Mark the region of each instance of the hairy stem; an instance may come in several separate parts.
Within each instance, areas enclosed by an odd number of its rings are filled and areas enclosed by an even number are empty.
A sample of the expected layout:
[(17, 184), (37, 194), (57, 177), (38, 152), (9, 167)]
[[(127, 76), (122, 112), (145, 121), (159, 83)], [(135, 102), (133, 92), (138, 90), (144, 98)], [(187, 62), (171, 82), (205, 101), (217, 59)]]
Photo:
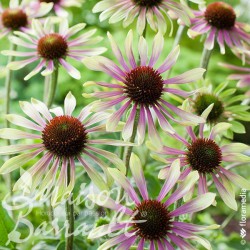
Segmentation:
[[(68, 235), (66, 239), (66, 241), (65, 250), (73, 250), (74, 232), (74, 205), (72, 201), (71, 195), (66, 201), (66, 217), (69, 224)], [(70, 168), (68, 166), (67, 172), (67, 176), (68, 184), (69, 186), (70, 178)]]
[(56, 91), (58, 79), (59, 67), (58, 63), (59, 62), (55, 63), (55, 68), (53, 74), (52, 72), (51, 80), (48, 92), (48, 97), (46, 101), (46, 103), (49, 109), (53, 103)]

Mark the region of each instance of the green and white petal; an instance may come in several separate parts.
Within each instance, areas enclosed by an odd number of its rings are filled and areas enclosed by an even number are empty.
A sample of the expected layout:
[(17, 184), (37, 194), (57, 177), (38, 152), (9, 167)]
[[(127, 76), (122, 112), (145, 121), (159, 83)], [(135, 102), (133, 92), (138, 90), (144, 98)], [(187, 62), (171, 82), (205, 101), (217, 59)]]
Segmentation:
[(232, 144), (225, 145), (221, 147), (222, 152), (227, 153), (240, 153), (245, 151), (249, 149), (250, 149), (250, 147), (248, 145), (241, 143), (230, 143)]
[(11, 172), (19, 168), (29, 161), (33, 158), (35, 157), (43, 151), (43, 148), (32, 152), (23, 154), (13, 157), (6, 161), (0, 169), (0, 174), (6, 174)]
[(243, 162), (249, 163), (250, 161), (250, 157), (246, 155), (239, 153), (227, 153), (226, 155), (226, 152), (223, 156), (223, 161), (230, 162), (241, 162), (245, 163)]
[(210, 134), (209, 139), (213, 139), (211, 140), (215, 139), (216, 136), (224, 132), (232, 126), (230, 123), (221, 122), (221, 123), (216, 124), (212, 129)]
[(11, 115), (6, 115), (6, 119), (13, 124), (24, 127), (30, 129), (40, 131), (44, 130), (43, 129), (42, 127), (23, 117), (19, 115), (9, 114)]
[(79, 160), (82, 164), (88, 175), (95, 185), (101, 190), (107, 190), (109, 189), (107, 184), (105, 182), (102, 177), (95, 169), (90, 167), (89, 165), (82, 157), (78, 157)]
[(170, 216), (178, 216), (184, 214), (192, 213), (197, 212), (203, 210), (208, 207), (214, 202), (216, 194), (212, 193), (208, 193), (200, 195), (198, 197), (191, 200), (175, 210), (170, 213)]
[(110, 198), (108, 193), (106, 191), (98, 194), (90, 194), (86, 197), (89, 199), (93, 202), (100, 206), (108, 208), (114, 210), (118, 212), (124, 213), (128, 215), (132, 215), (133, 213), (133, 211), (126, 207), (122, 205)]
[(92, 146), (87, 146), (86, 149), (88, 149), (92, 151), (101, 156), (102, 156), (111, 162), (123, 173), (127, 172), (126, 171), (126, 169), (123, 161), (116, 155), (115, 154), (108, 151), (97, 148), (91, 147)]
[(37, 109), (37, 111), (41, 113), (44, 117), (45, 118), (49, 121), (53, 118), (52, 117), (49, 111), (47, 106), (42, 102), (36, 99), (32, 98), (31, 101), (32, 105)]
[(15, 140), (22, 139), (40, 139), (41, 137), (40, 135), (34, 134), (29, 133), (21, 131), (21, 130), (9, 128), (3, 128), (5, 129), (0, 129), (0, 138), (5, 139)]
[(143, 199), (147, 200), (148, 198), (148, 194), (146, 182), (143, 171), (142, 167), (141, 162), (138, 156), (133, 153), (132, 154), (130, 160), (130, 168), (134, 179), (138, 187), (143, 198)]
[(76, 106), (76, 100), (74, 96), (73, 96), (71, 92), (69, 92), (66, 97), (64, 101), (64, 105), (65, 115), (70, 116), (72, 115), (72, 113), (74, 110)]
[(114, 179), (127, 193), (133, 201), (135, 201), (136, 204), (139, 204), (140, 202), (140, 201), (134, 189), (125, 175), (118, 170), (113, 168), (109, 168), (108, 171), (109, 171), (111, 175)]
[(24, 101), (20, 101), (19, 104), (23, 112), (32, 119), (38, 124), (42, 126), (42, 127), (46, 126), (46, 124), (44, 120), (39, 113), (34, 107), (31, 103)]
[(4, 146), (0, 147), (0, 155), (8, 155), (15, 154), (28, 150), (33, 149), (37, 149), (43, 147), (43, 144), (33, 144), (29, 145), (12, 145)]
[(176, 159), (171, 165), (168, 172), (168, 176), (161, 190), (157, 199), (157, 200), (162, 201), (160, 200), (164, 199), (167, 194), (173, 187), (175, 185), (179, 178), (181, 173), (180, 172), (180, 160), (178, 159)]
[(237, 211), (237, 203), (234, 196), (234, 193), (230, 193), (230, 190), (227, 190), (214, 174), (212, 175), (213, 179), (217, 189), (222, 199), (225, 203), (227, 206), (236, 211)]
[(64, 197), (64, 194), (66, 190), (67, 186), (67, 173), (68, 161), (64, 159), (62, 165), (62, 167), (59, 178), (54, 188), (51, 198), (51, 205), (54, 207), (60, 204)]
[(179, 199), (186, 195), (189, 191), (195, 184), (198, 180), (199, 179), (199, 175), (198, 171), (193, 171), (186, 177), (184, 181), (180, 183), (179, 187), (177, 189), (170, 197), (165, 203), (165, 205), (169, 206)]
[(232, 172), (221, 167), (222, 168), (220, 168), (224, 175), (233, 183), (241, 188), (245, 189), (250, 190), (250, 182), (244, 178), (239, 175)]
[(200, 236), (193, 236), (189, 238), (193, 240), (196, 242), (197, 242), (202, 245), (205, 249), (212, 250), (211, 244), (210, 244), (209, 240), (206, 239)]

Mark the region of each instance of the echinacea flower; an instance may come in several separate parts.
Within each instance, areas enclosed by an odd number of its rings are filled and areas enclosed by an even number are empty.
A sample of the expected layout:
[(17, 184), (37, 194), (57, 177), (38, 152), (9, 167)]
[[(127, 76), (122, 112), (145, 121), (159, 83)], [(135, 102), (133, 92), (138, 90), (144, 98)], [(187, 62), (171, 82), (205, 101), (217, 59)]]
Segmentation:
[[(228, 207), (237, 211), (237, 204), (235, 198), (234, 190), (231, 183), (246, 189), (250, 189), (250, 182), (239, 175), (226, 168), (223, 164), (230, 162), (237, 162), (250, 163), (250, 158), (242, 153), (250, 147), (240, 143), (232, 143), (221, 146), (217, 141), (217, 135), (227, 130), (232, 125), (227, 123), (217, 123), (211, 130), (209, 136), (204, 136), (204, 124), (199, 125), (199, 135), (196, 135), (192, 127), (187, 127), (186, 129), (189, 139), (183, 138), (180, 134), (169, 135), (180, 141), (182, 145), (184, 145), (182, 149), (178, 149), (167, 146), (164, 146), (160, 149), (156, 148), (150, 141), (147, 146), (152, 150), (161, 155), (161, 156), (156, 155), (152, 157), (170, 165), (175, 159), (180, 159), (182, 170), (182, 178), (183, 178), (192, 171), (198, 171), (199, 175), (198, 188), (198, 193), (203, 194), (208, 192), (208, 181), (212, 179), (222, 199)], [(163, 179), (168, 178), (170, 169), (168, 165), (160, 171), (159, 178)], [(212, 104), (205, 112), (212, 108)]]
[[(208, 116), (206, 120), (208, 124), (214, 125), (219, 122), (227, 122), (233, 125), (229, 128), (227, 136), (231, 139), (233, 135), (233, 132), (240, 133), (245, 133), (244, 126), (239, 122), (244, 121), (250, 121), (250, 115), (249, 111), (250, 107), (247, 105), (243, 105), (242, 101), (247, 98), (242, 94), (236, 94), (236, 88), (229, 88), (229, 82), (223, 82), (215, 87), (213, 85), (210, 80), (201, 80), (196, 83), (192, 86), (188, 86), (188, 90), (193, 88), (197, 88), (199, 89), (196, 94), (189, 98), (189, 111), (196, 114), (200, 116), (212, 103), (213, 107)], [(184, 101), (183, 99), (179, 101)]]
[(22, 0), (19, 4), (19, 0), (10, 0), (9, 7), (10, 8), (3, 9), (3, 8), (0, 2), (0, 38), (1, 38), (13, 31), (15, 31), (19, 30), (25, 32), (30, 25), (33, 18), (37, 18), (45, 16), (48, 12), (52, 9), (53, 5), (52, 3), (43, 3), (35, 8), (32, 5), (32, 3), (27, 1), (28, 0)]
[[(75, 161), (79, 162), (97, 187), (103, 190), (108, 188), (110, 176), (107, 172), (108, 165), (104, 162), (102, 158), (107, 159), (121, 170), (125, 171), (124, 164), (115, 154), (93, 146), (98, 145), (125, 145), (124, 142), (107, 139), (91, 139), (91, 134), (105, 131), (105, 124), (98, 124), (110, 115), (104, 112), (97, 114), (90, 113), (91, 106), (87, 106), (83, 108), (78, 116), (73, 116), (72, 113), (76, 106), (76, 98), (69, 92), (65, 99), (64, 106), (64, 110), (60, 107), (49, 110), (45, 104), (35, 99), (31, 99), (31, 103), (27, 102), (20, 102), (20, 106), (22, 110), (31, 120), (21, 116), (12, 114), (6, 116), (7, 120), (13, 124), (34, 131), (33, 133), (23, 131), (18, 129), (6, 128), (0, 130), (0, 137), (4, 139), (16, 140), (21, 139), (32, 139), (31, 143), (10, 145), (0, 147), (0, 155), (6, 155), (19, 154), (6, 161), (0, 169), (0, 174), (6, 174), (20, 168), (37, 156), (41, 156), (41, 158), (35, 162), (33, 166), (28, 169), (15, 184), (14, 190), (22, 190), (26, 189), (30, 192), (38, 188), (38, 196), (40, 197), (54, 189), (52, 193), (52, 204), (55, 204), (72, 191), (75, 181)], [(103, 178), (93, 166), (93, 162), (102, 168), (108, 179), (104, 182)], [(70, 171), (70, 181), (67, 176), (67, 171)], [(92, 163), (88, 163), (87, 157)]]
[(37, 1), (36, 5), (38, 5), (38, 6), (44, 2), (49, 3), (53, 3), (53, 9), (56, 15), (62, 17), (66, 17), (68, 16), (68, 12), (64, 9), (70, 7), (81, 7), (83, 2), (82, 0), (35, 0)]
[[(185, 240), (189, 239), (201, 243), (207, 249), (211, 249), (209, 241), (196, 234), (208, 229), (213, 229), (218, 228), (218, 225), (204, 226), (187, 223), (178, 221), (177, 217), (184, 214), (189, 214), (198, 212), (208, 207), (214, 202), (215, 194), (211, 193), (203, 194), (187, 202), (175, 209), (171, 205), (183, 198), (196, 182), (198, 178), (198, 173), (194, 172), (189, 174), (184, 181), (180, 183), (179, 187), (175, 191), (173, 188), (177, 182), (180, 176), (180, 160), (174, 161), (170, 168), (168, 177), (165, 182), (157, 198), (151, 198), (148, 192), (145, 179), (140, 161), (136, 155), (132, 154), (130, 165), (133, 177), (140, 193), (138, 194), (127, 177), (116, 169), (109, 169), (110, 172), (114, 179), (125, 191), (132, 201), (127, 205), (123, 205), (109, 197), (108, 195), (103, 193), (99, 194), (91, 194), (87, 197), (98, 205), (104, 207), (111, 209), (117, 212), (117, 216), (109, 224), (98, 227), (92, 230), (89, 235), (89, 239), (95, 239), (112, 233), (119, 230), (114, 237), (108, 240), (97, 249), (102, 250), (110, 249), (117, 245), (119, 249), (128, 249), (135, 244), (138, 250), (148, 249), (152, 250), (157, 249), (166, 249), (173, 250), (177, 248), (192, 250), (197, 249)], [(125, 220), (121, 220), (123, 214)], [(173, 193), (169, 195), (172, 189)]]
[[(117, 105), (121, 104), (121, 108), (115, 112), (107, 121), (107, 131), (113, 131), (122, 117), (129, 110), (131, 111), (123, 130), (122, 135), (125, 140), (129, 139), (132, 134), (134, 122), (137, 110), (139, 110), (138, 139), (139, 143), (143, 142), (145, 135), (146, 125), (148, 125), (149, 136), (156, 144), (160, 145), (160, 138), (155, 127), (152, 115), (154, 112), (162, 129), (169, 131), (173, 131), (172, 127), (169, 123), (168, 119), (185, 124), (203, 123), (205, 119), (184, 111), (170, 103), (164, 99), (164, 94), (171, 93), (185, 97), (192, 95), (195, 91), (189, 92), (181, 91), (177, 89), (171, 88), (171, 85), (189, 83), (201, 78), (205, 70), (201, 68), (194, 69), (172, 78), (164, 79), (162, 74), (170, 69), (175, 63), (179, 55), (179, 46), (173, 49), (162, 64), (158, 67), (154, 67), (163, 50), (164, 42), (163, 36), (159, 33), (155, 36), (152, 47), (152, 55), (148, 59), (148, 46), (146, 41), (141, 35), (138, 45), (138, 50), (140, 59), (137, 64), (132, 46), (133, 40), (133, 34), (131, 30), (127, 36), (125, 43), (125, 49), (128, 60), (128, 64), (110, 33), (108, 33), (113, 52), (120, 64), (119, 66), (109, 59), (105, 57), (95, 57), (83, 59), (83, 62), (87, 67), (93, 70), (105, 72), (113, 78), (118, 81), (116, 84), (104, 82), (96, 82), (96, 84), (106, 87), (112, 90), (106, 92), (102, 91), (84, 95), (85, 97), (90, 96), (96, 97), (104, 100), (100, 100), (93, 106), (93, 110), (98, 112)], [(181, 121), (177, 121), (171, 114), (174, 113), (181, 117)]]
[(100, 17), (100, 21), (105, 21), (103, 20), (109, 19), (109, 23), (115, 23), (123, 20), (123, 26), (125, 27), (129, 26), (137, 17), (137, 32), (141, 35), (146, 27), (148, 23), (152, 30), (159, 31), (164, 34), (167, 29), (167, 22), (165, 16), (170, 20), (171, 26), (173, 26), (172, 21), (169, 15), (168, 16), (168, 11), (171, 11), (187, 25), (190, 25), (190, 20), (188, 14), (189, 9), (185, 6), (175, 1), (169, 0), (110, 0), (102, 0), (95, 5), (93, 9), (93, 13), (101, 12)]
[(69, 28), (67, 19), (60, 19), (59, 32), (55, 31), (55, 25), (52, 20), (52, 18), (47, 18), (43, 27), (42, 23), (37, 20), (32, 20), (32, 33), (27, 34), (19, 31), (13, 32), (18, 36), (11, 36), (10, 41), (17, 45), (28, 49), (28, 52), (12, 51), (2, 51), (2, 54), (6, 55), (10, 55), (18, 57), (28, 57), (25, 60), (12, 62), (7, 65), (8, 68), (12, 70), (18, 70), (34, 62), (39, 61), (38, 65), (23, 79), (27, 80), (38, 73), (45, 67), (41, 74), (45, 76), (52, 74), (58, 64), (63, 66), (69, 74), (71, 76), (76, 79), (80, 79), (81, 77), (80, 72), (67, 61), (69, 58), (80, 61), (87, 56), (99, 55), (107, 49), (101, 47), (93, 48), (89, 48), (88, 45), (93, 45), (100, 41), (101, 37), (92, 37), (96, 31), (95, 29), (89, 31), (77, 37), (73, 38), (75, 34), (82, 30), (87, 24), (81, 23)]
[(220, 48), (221, 53), (225, 55), (225, 43), (228, 47), (232, 48), (235, 46), (239, 48), (243, 48), (243, 43), (245, 42), (249, 43), (250, 36), (245, 30), (248, 25), (236, 21), (236, 14), (233, 8), (228, 4), (224, 2), (213, 2), (203, 9), (199, 11), (194, 11), (195, 18), (191, 18), (191, 26), (188, 33), (190, 37), (195, 37), (202, 34), (206, 36), (206, 40), (204, 45), (207, 50), (212, 50), (216, 40)]

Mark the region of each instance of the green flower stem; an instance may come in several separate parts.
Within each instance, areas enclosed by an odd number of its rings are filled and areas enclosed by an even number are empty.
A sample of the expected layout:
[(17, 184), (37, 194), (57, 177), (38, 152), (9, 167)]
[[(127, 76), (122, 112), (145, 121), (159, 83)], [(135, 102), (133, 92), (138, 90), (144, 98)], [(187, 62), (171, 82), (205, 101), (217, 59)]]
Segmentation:
[[(140, 114), (140, 110), (141, 109), (137, 108), (135, 117), (134, 122), (132, 135), (130, 139), (130, 142), (133, 143), (135, 142), (135, 139), (136, 135), (139, 122)], [(128, 174), (129, 165), (131, 154), (132, 154), (133, 146), (130, 146), (126, 148), (125, 153), (125, 158), (124, 156), (126, 171), (126, 177)]]
[[(130, 142), (134, 143), (136, 135), (139, 122), (140, 114), (140, 110), (141, 109), (137, 108), (135, 117), (134, 122), (132, 135), (130, 139)], [(124, 158), (126, 171), (125, 175), (127, 176), (128, 174), (130, 158), (132, 153), (133, 147), (134, 146), (130, 146), (126, 148), (124, 154)], [(124, 191), (121, 187), (118, 201), (122, 201), (120, 200), (122, 199), (124, 194)]]
[[(4, 114), (6, 114), (6, 115), (10, 113), (10, 103), (11, 97), (10, 99), (12, 81), (13, 75), (13, 71), (8, 69), (7, 72), (5, 82), (5, 88), (6, 92), (5, 105)], [(12, 195), (12, 186), (11, 173), (10, 173), (6, 175), (6, 183), (11, 195)], [(10, 50), (12, 51), (16, 51), (17, 49), (17, 45), (15, 44), (11, 44), (10, 46)], [(15, 59), (15, 57), (13, 56), (9, 56), (8, 60), (8, 64), (14, 61)], [(10, 124), (8, 120), (6, 118), (5, 121), (5, 127), (8, 128), (9, 128)], [(7, 140), (7, 145), (10, 145), (10, 140)]]
[(238, 212), (232, 212), (232, 213), (228, 215), (221, 225), (220, 229), (222, 230), (223, 229), (227, 226), (232, 219), (237, 213)]
[[(181, 206), (182, 206), (183, 202), (183, 199), (181, 199), (177, 200), (174, 204), (174, 210), (175, 210)], [(179, 216), (177, 216), (173, 218), (175, 221), (179, 221)], [(178, 185), (176, 185), (176, 189), (175, 190), (180, 186)]]
[[(66, 241), (65, 250), (73, 250), (74, 232), (74, 205), (70, 195), (70, 197), (66, 200), (66, 217), (69, 224), (68, 235), (68, 236), (66, 239)], [(68, 166), (67, 173), (67, 181), (69, 186), (70, 180), (70, 169)]]
[(50, 76), (46, 76), (44, 79), (44, 92), (43, 99), (45, 103), (46, 103), (48, 92), (51, 79)]
[(209, 62), (211, 57), (212, 51), (213, 50), (208, 50), (204, 47), (201, 60), (200, 67), (205, 69), (206, 71), (203, 76), (205, 80), (205, 78), (207, 73), (208, 67)]
[(56, 91), (58, 79), (59, 67), (58, 62), (55, 63), (55, 68), (53, 73), (52, 73), (50, 85), (49, 84), (48, 97), (46, 103), (48, 108), (50, 108), (53, 103)]

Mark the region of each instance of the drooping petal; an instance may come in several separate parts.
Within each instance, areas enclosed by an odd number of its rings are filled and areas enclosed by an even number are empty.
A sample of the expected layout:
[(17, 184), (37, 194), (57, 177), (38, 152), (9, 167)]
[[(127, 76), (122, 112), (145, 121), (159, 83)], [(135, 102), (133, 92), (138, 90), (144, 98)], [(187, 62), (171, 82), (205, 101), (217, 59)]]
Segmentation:
[(102, 156), (111, 162), (123, 173), (125, 173), (126, 169), (125, 170), (125, 166), (122, 160), (116, 155), (115, 154), (108, 151), (97, 148), (91, 147), (92, 146), (87, 146), (86, 149), (88, 149), (94, 152), (100, 156)]
[(170, 211), (170, 216), (178, 216), (182, 214), (185, 214), (197, 212), (203, 210), (208, 207), (214, 202), (216, 194), (212, 193), (208, 193), (201, 195), (196, 198), (193, 199), (183, 205), (175, 210), (171, 212)]
[(182, 74), (175, 77), (164, 80), (164, 84), (180, 84), (192, 82), (197, 80), (201, 79), (203, 75), (206, 70), (202, 68), (197, 68), (188, 71)]
[(179, 199), (186, 195), (189, 191), (195, 184), (199, 178), (199, 173), (196, 171), (192, 171), (194, 172), (191, 172), (179, 186), (177, 189), (169, 198), (165, 203), (166, 206), (169, 206)]
[(79, 71), (74, 67), (63, 59), (61, 58), (60, 57), (59, 61), (61, 64), (66, 70), (69, 74), (69, 75), (78, 80), (81, 78), (81, 75)]
[(40, 148), (44, 146), (43, 144), (35, 144), (27, 145), (23, 144), (25, 145), (15, 145), (1, 146), (0, 149), (0, 155), (8, 155), (15, 154), (28, 150), (32, 149), (36, 149)]
[(134, 212), (130, 209), (122, 205), (110, 198), (108, 194), (105, 194), (105, 192), (102, 192), (98, 194), (90, 194), (86, 197), (89, 199), (93, 202), (100, 206), (108, 208), (114, 210), (118, 212), (124, 213), (131, 216), (133, 213)]
[(125, 250), (130, 249), (130, 248), (134, 243), (138, 237), (137, 235), (133, 235), (133, 236), (122, 242), (123, 243), (119, 245), (117, 249), (118, 250)]
[(210, 134), (209, 139), (213, 139), (212, 140), (219, 134), (224, 132), (232, 126), (230, 123), (221, 122), (221, 123), (216, 124), (212, 129)]
[(165, 198), (166, 194), (171, 190), (178, 180), (180, 176), (180, 160), (178, 159), (172, 163), (170, 168), (169, 169), (167, 178), (161, 190), (157, 199), (158, 200), (160, 201)]
[(93, 229), (89, 234), (88, 237), (88, 239), (95, 239), (111, 233), (115, 231), (119, 230), (132, 225), (132, 223), (130, 222), (118, 222), (116, 223), (111, 223), (104, 225), (98, 227)]
[(127, 178), (126, 178), (124, 174), (122, 174), (119, 170), (112, 168), (110, 168), (108, 169), (111, 175), (114, 179), (126, 192), (135, 203), (138, 204), (140, 203), (140, 201), (134, 189)]
[(6, 115), (6, 119), (13, 124), (24, 127), (30, 129), (40, 131), (44, 130), (42, 129), (44, 128), (40, 126), (25, 118), (19, 115), (16, 115), (12, 114), (10, 115)]
[[(107, 241), (98, 248), (98, 250), (105, 250), (109, 249), (113, 246), (117, 245), (123, 242), (128, 239), (128, 237), (125, 233), (120, 235), (119, 235)], [(132, 238), (132, 235), (131, 236)]]
[(89, 165), (82, 157), (78, 157), (78, 159), (81, 163), (86, 171), (88, 175), (95, 185), (101, 190), (108, 190), (108, 186), (107, 185), (104, 181), (102, 177), (95, 169), (90, 166)]
[(132, 154), (130, 160), (130, 168), (134, 179), (137, 185), (143, 198), (143, 199), (147, 200), (148, 199), (148, 195), (146, 182), (143, 171), (142, 167), (141, 162), (138, 156), (133, 153)]
[(250, 182), (244, 178), (239, 175), (232, 172), (222, 167), (220, 167), (220, 169), (227, 178), (233, 183), (241, 188), (245, 189), (250, 190)]
[(118, 124), (121, 119), (121, 118), (128, 108), (131, 103), (131, 101), (127, 101), (123, 106), (122, 104), (122, 107), (111, 115), (107, 121), (106, 125), (107, 129), (107, 131), (114, 131)]
[(0, 129), (0, 138), (7, 139), (15, 140), (22, 139), (40, 139), (41, 137), (41, 135), (33, 134), (19, 130), (10, 128), (3, 128), (5, 129)]
[(0, 174), (6, 174), (11, 172), (18, 168), (19, 168), (36, 156), (41, 153), (44, 149), (43, 148), (32, 152), (23, 154), (13, 157), (6, 161), (0, 169)]
[(172, 241), (182, 250), (187, 250), (185, 249), (192, 250), (196, 250), (196, 248), (195, 248), (180, 237), (177, 236), (173, 234), (169, 233), (168, 236), (171, 240)]
[(192, 224), (184, 222), (174, 221), (173, 224), (174, 228), (175, 227), (181, 228), (188, 231), (197, 232), (203, 231), (216, 229), (220, 227), (221, 226), (216, 224), (207, 226), (201, 225)]
[(122, 132), (122, 136), (125, 141), (127, 141), (132, 135), (135, 121), (135, 117), (137, 112), (137, 105), (135, 104), (132, 108), (130, 115), (126, 123)]
[(225, 203), (227, 206), (236, 211), (237, 211), (237, 205), (234, 195), (235, 194), (229, 193), (229, 190), (226, 190), (226, 189), (223, 185), (218, 179), (215, 175), (215, 174), (212, 175), (213, 179), (217, 189), (222, 199)]

